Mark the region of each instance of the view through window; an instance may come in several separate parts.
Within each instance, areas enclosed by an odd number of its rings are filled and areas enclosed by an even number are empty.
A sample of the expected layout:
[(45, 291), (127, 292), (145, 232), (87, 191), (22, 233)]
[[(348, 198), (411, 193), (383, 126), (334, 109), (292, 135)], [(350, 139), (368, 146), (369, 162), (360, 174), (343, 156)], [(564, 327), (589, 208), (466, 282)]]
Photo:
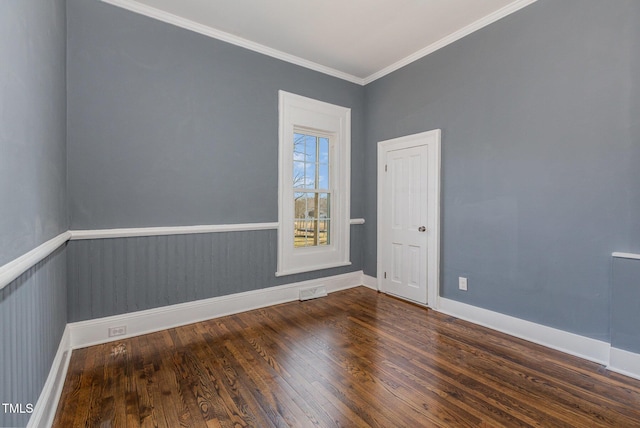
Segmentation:
[(331, 244), (331, 214), (330, 165), (330, 140), (328, 136), (319, 135), (309, 132), (300, 131), (294, 133), (293, 156), (294, 234), (294, 247), (315, 247)]

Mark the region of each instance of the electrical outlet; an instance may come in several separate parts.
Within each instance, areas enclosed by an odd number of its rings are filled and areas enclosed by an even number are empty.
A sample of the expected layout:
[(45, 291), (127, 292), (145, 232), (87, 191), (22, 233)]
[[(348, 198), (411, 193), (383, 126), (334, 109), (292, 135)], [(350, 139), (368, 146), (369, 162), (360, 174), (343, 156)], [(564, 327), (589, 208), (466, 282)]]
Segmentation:
[(459, 277), (459, 289), (465, 291), (467, 291), (467, 278), (463, 277)]
[(116, 327), (112, 327), (108, 329), (108, 336), (111, 337), (119, 336), (127, 334), (126, 333), (126, 326), (118, 326)]

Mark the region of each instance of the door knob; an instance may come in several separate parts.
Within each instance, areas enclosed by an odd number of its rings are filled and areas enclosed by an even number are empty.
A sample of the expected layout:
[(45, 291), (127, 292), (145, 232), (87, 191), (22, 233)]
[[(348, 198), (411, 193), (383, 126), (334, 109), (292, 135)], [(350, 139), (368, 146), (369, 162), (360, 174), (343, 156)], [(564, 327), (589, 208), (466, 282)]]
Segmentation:
[(424, 226), (420, 226), (418, 229), (419, 232), (424, 232), (426, 231), (426, 227)]

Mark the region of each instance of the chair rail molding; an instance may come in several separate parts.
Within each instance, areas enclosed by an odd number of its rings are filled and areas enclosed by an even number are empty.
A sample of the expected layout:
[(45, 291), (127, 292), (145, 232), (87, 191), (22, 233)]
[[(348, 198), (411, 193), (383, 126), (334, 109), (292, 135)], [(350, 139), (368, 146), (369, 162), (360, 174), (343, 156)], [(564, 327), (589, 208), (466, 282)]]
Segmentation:
[(0, 267), (0, 290), (8, 285), (33, 266), (48, 256), (69, 240), (71, 233), (67, 231), (49, 240), (30, 251), (8, 263)]

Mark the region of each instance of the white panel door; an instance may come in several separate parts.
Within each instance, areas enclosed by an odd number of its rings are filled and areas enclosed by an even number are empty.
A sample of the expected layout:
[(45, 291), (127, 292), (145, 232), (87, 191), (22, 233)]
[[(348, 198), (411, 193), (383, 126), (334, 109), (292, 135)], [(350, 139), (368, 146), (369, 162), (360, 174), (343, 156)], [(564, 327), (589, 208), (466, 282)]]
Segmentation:
[(427, 304), (427, 283), (428, 239), (429, 233), (428, 226), (429, 153), (427, 144), (420, 146), (386, 151), (385, 168), (383, 179), (382, 221), (383, 233), (379, 239), (383, 239), (382, 246), (382, 291), (421, 303)]

